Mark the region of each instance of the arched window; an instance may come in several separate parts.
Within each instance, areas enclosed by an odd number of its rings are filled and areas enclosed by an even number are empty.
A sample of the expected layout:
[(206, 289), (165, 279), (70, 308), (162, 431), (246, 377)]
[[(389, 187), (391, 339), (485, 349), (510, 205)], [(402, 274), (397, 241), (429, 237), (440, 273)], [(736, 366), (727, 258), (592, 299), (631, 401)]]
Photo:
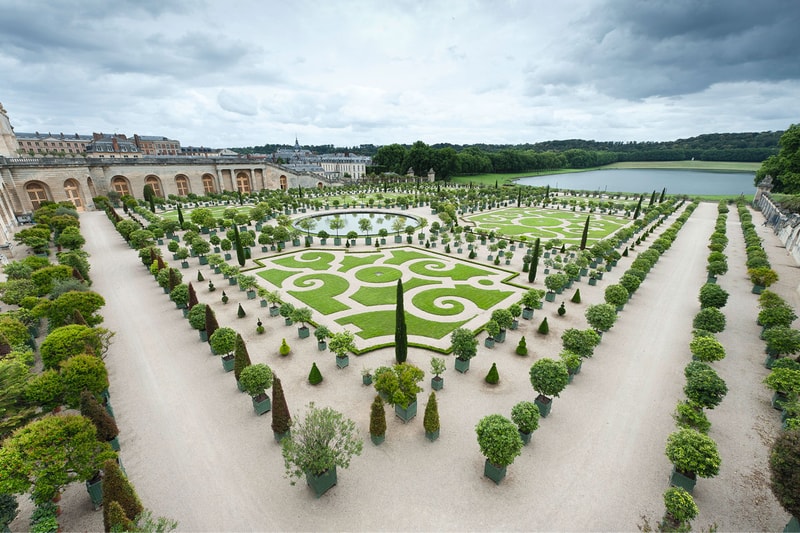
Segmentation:
[(114, 190), (122, 196), (126, 195), (130, 195), (130, 189), (129, 184), (126, 178), (119, 176), (113, 178), (111, 183)]
[(211, 193), (215, 193), (214, 176), (207, 174), (202, 175), (202, 181), (204, 189), (204, 193), (207, 194)]
[(236, 178), (237, 184), (237, 190), (242, 193), (249, 193), (251, 190), (250, 180), (248, 175), (245, 173), (239, 173)]
[(36, 182), (32, 182), (27, 184), (25, 188), (34, 210), (38, 209), (44, 201), (48, 201), (49, 199), (46, 188), (40, 183)]
[(176, 186), (177, 190), (177, 194), (180, 196), (187, 196), (189, 193), (189, 182), (188, 178), (184, 175), (178, 175), (175, 179)]
[(160, 180), (155, 176), (146, 176), (145, 185), (150, 185), (156, 197), (164, 198), (161, 187)]
[(87, 177), (87, 183), (92, 198), (96, 197), (97, 195), (95, 187), (93, 181), (91, 177)]
[(317, 188), (320, 189), (321, 189), (325, 186), (324, 185), (322, 182), (318, 182), (317, 184)]
[(286, 176), (281, 174), (280, 179), (280, 188), (283, 190), (287, 190), (288, 186), (288, 180)]
[(83, 211), (84, 207), (80, 192), (80, 187), (78, 182), (74, 179), (69, 179), (65, 181), (64, 186), (65, 193), (68, 199), (75, 207), (77, 211)]

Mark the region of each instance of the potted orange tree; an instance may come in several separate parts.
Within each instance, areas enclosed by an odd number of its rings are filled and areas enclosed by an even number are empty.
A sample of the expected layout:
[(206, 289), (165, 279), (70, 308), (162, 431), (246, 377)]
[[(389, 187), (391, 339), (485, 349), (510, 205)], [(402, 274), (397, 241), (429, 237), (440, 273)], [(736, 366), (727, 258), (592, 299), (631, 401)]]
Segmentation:
[(498, 414), (492, 414), (481, 419), (475, 428), (480, 449), (485, 458), (484, 474), (498, 485), (506, 475), (507, 466), (513, 463), (514, 459), (521, 454), (523, 443), (516, 425), (510, 420)]

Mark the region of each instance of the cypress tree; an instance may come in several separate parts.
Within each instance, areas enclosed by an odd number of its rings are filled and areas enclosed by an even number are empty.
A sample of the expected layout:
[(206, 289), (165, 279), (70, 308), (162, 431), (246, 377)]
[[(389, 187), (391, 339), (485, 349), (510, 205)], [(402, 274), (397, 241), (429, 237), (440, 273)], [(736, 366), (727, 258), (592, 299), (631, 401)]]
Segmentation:
[(493, 363), (486, 377), (485, 376), (485, 381), (490, 384), (497, 384), (499, 381), (499, 374), (496, 367), (496, 363)]
[(521, 189), (518, 189), (517, 205), (518, 209), (521, 205)]
[(78, 269), (76, 267), (72, 267), (72, 277), (82, 282), (86, 280), (85, 279)]
[(377, 395), (371, 405), (370, 418), (370, 434), (377, 437), (385, 435), (387, 426), (386, 422), (384, 405), (381, 396)]
[(240, 266), (245, 266), (245, 256), (243, 247), (241, 243), (238, 226), (234, 225), (234, 236), (235, 244), (236, 248), (237, 260)]
[(580, 250), (584, 250), (586, 247), (588, 236), (589, 226), (590, 220), (590, 216), (587, 216), (584, 227), (581, 239), (580, 246)]
[(171, 292), (179, 283), (177, 276), (177, 271), (171, 267), (168, 272), (169, 276), (168, 277), (168, 291)]
[(546, 187), (545, 196), (546, 199), (549, 199), (550, 188), (549, 183)]
[(188, 285), (188, 301), (187, 306), (190, 311), (195, 305), (199, 303), (197, 297), (196, 293), (191, 282)]
[(161, 256), (157, 256), (156, 260), (158, 265), (157, 269), (160, 271), (161, 270), (167, 267)]
[(250, 358), (244, 339), (237, 332), (234, 355), (234, 372), (235, 378), (238, 382), (241, 373), (243, 369), (252, 364)]
[(312, 363), (312, 367), (308, 378), (309, 382), (313, 385), (317, 385), (323, 381), (323, 377), (317, 366), (315, 362)]
[(426, 406), (423, 421), (424, 430), (428, 433), (434, 433), (440, 430), (440, 422), (438, 410), (438, 405), (435, 392), (432, 391), (429, 396)]
[(155, 207), (154, 198), (152, 195), (149, 200), (148, 199), (150, 209), (152, 213), (155, 213)]
[(408, 348), (407, 343), (407, 333), (404, 309), (402, 280), (398, 279), (397, 285), (396, 304), (396, 329), (395, 333), (396, 363), (404, 363), (407, 358), (407, 352)]
[(104, 464), (103, 492), (104, 502), (103, 509), (105, 530), (110, 532), (111, 528), (109, 510), (114, 507), (109, 505), (110, 502), (117, 502), (128, 520), (132, 520), (143, 511), (143, 507), (133, 487), (123, 473), (115, 460), (109, 459)]
[(538, 328), (538, 333), (543, 335), (547, 335), (549, 332), (549, 327), (547, 319), (547, 317), (544, 317), (539, 327)]
[(272, 419), (271, 426), (274, 433), (279, 434), (283, 434), (290, 430), (291, 422), (291, 418), (285, 398), (280, 379), (275, 375), (273, 379), (272, 396)]
[(184, 224), (184, 219), (183, 214), (181, 209), (181, 205), (179, 202), (177, 205), (178, 220), (181, 227), (182, 229)]
[(534, 283), (537, 272), (539, 260), (540, 244), (540, 238), (537, 237), (534, 245), (533, 252), (533, 256), (528, 274), (528, 279), (529, 283)]
[(136, 531), (136, 525), (133, 521), (128, 519), (119, 503), (115, 501), (104, 503), (104, 521), (105, 531)]
[(206, 305), (205, 310), (205, 330), (209, 340), (213, 334), (219, 327), (215, 314), (213, 310), (210, 305)]
[(91, 420), (97, 429), (97, 439), (102, 442), (108, 441), (119, 435), (119, 429), (115, 422), (114, 418), (110, 416), (106, 410), (88, 390), (84, 390), (81, 394), (80, 401), (80, 411), (81, 415)]
[(665, 194), (666, 190), (665, 186), (662, 190), (659, 200), (659, 204), (664, 202), (663, 201), (665, 200)]
[(634, 212), (633, 219), (636, 220), (640, 214), (642, 201), (644, 196), (640, 196), (640, 197)]

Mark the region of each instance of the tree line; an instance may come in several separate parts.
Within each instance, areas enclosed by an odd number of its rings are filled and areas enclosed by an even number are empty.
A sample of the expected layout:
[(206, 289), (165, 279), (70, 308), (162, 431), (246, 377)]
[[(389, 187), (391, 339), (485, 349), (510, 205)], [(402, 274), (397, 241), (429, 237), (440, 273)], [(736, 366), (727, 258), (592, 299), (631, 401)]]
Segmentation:
[[(374, 165), (372, 173), (391, 172), (403, 175), (412, 167), (416, 176), (425, 176), (431, 168), (436, 172), (437, 179), (448, 179), (452, 176), (489, 173), (508, 173), (544, 171), (571, 168), (592, 168), (617, 162), (638, 161), (677, 161), (690, 160), (760, 162), (778, 154), (781, 132), (767, 132), (706, 134), (685, 139), (661, 142), (637, 142), (598, 141), (575, 139), (513, 145), (481, 144), (463, 145), (444, 143), (429, 145), (421, 141), (408, 145), (395, 143), (378, 147), (371, 144), (363, 144), (358, 147), (336, 147), (332, 145), (310, 146), (305, 148), (317, 153), (344, 152), (372, 156)], [(233, 149), (240, 153), (272, 153), (279, 148), (289, 145), (265, 145)]]

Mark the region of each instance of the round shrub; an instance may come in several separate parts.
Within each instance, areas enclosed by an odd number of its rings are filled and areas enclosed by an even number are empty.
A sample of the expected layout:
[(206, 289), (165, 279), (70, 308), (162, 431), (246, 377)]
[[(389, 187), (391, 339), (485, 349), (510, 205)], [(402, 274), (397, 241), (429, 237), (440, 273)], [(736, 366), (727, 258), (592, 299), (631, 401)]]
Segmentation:
[(676, 530), (681, 526), (686, 524), (697, 516), (699, 510), (693, 499), (691, 494), (681, 487), (670, 487), (663, 495), (666, 513), (666, 518), (671, 522), (671, 526)]
[(706, 283), (701, 288), (699, 292), (699, 300), (702, 309), (713, 307), (718, 309), (725, 306), (729, 297), (729, 293), (719, 285), (712, 283)]
[(535, 391), (544, 396), (549, 397), (558, 396), (568, 384), (569, 376), (567, 368), (563, 361), (558, 361), (548, 358), (543, 358), (536, 361), (531, 367), (529, 373), (531, 385)]
[(715, 370), (704, 363), (691, 362), (685, 369), (686, 381), (684, 392), (690, 401), (702, 407), (710, 409), (714, 409), (724, 398), (728, 390), (725, 381), (719, 377)]
[(696, 430), (702, 433), (706, 434), (710, 428), (711, 424), (703, 411), (702, 407), (689, 401), (680, 401), (677, 406), (673, 417), (679, 428), (687, 428)]
[(495, 466), (502, 467), (512, 464), (515, 458), (521, 454), (523, 443), (516, 425), (510, 420), (498, 414), (493, 414), (482, 418), (476, 426), (477, 439), (482, 454)]
[(721, 461), (715, 441), (709, 437), (695, 430), (683, 428), (673, 433), (668, 437), (665, 452), (668, 458), (679, 472), (690, 475), (694, 474), (700, 477), (713, 477), (718, 474)]
[(257, 396), (263, 393), (272, 386), (273, 380), (273, 373), (271, 369), (268, 365), (261, 363), (246, 366), (241, 372), (239, 378), (239, 383), (246, 392), (252, 396)]
[(724, 347), (716, 338), (709, 336), (694, 336), (690, 343), (690, 350), (694, 358), (699, 361), (710, 362), (722, 360), (726, 355)]
[(702, 309), (696, 314), (693, 320), (693, 327), (696, 329), (700, 329), (712, 332), (713, 333), (719, 333), (725, 329), (726, 321), (725, 315), (718, 309), (713, 307)]
[(511, 412), (511, 419), (517, 426), (519, 432), (528, 434), (538, 429), (540, 414), (538, 406), (532, 402), (522, 401), (513, 406)]
[(199, 330), (205, 330), (206, 320), (206, 304), (198, 303), (192, 307), (188, 314), (188, 320), (192, 328)]

